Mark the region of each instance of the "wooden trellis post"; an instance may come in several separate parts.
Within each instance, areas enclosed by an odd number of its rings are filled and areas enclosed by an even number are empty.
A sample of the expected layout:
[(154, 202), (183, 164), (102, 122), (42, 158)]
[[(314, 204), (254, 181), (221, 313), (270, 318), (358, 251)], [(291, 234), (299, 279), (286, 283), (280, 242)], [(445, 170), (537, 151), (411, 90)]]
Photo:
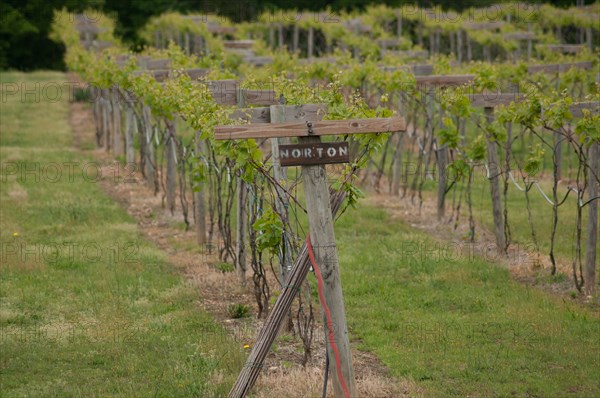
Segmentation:
[[(279, 146), (291, 143), (289, 138), (271, 138), (273, 170), (273, 175), (278, 184), (282, 184), (282, 187), (277, 186), (276, 189), (277, 194), (276, 205), (277, 210), (282, 218), (287, 219), (287, 210), (289, 203), (286, 192), (284, 190), (287, 186), (287, 181), (288, 177), (286, 168), (282, 167), (280, 161)], [(286, 233), (290, 231), (284, 231), (282, 246), (282, 255), (280, 258), (280, 275), (281, 283), (284, 284), (292, 264), (291, 252), (290, 251), (291, 247), (289, 243), (289, 238)], [(285, 105), (270, 105), (271, 123), (282, 123), (286, 122)]]
[[(428, 120), (427, 124), (433, 131), (433, 117), (434, 101), (436, 94), (436, 89), (442, 89), (453, 86), (459, 86), (471, 83), (474, 79), (475, 75), (433, 75), (429, 76), (416, 76), (417, 85), (424, 87), (428, 90), (427, 96), (428, 106)], [(446, 146), (442, 146), (438, 144), (436, 153), (438, 177), (437, 217), (440, 222), (445, 214), (445, 200), (447, 181), (446, 169), (448, 162), (448, 150)], [(443, 112), (440, 109), (438, 125), (441, 129)], [(425, 160), (425, 167), (428, 167), (429, 160)], [(434, 139), (432, 132), (431, 139)]]
[[(246, 268), (246, 232), (248, 220), (248, 214), (247, 210), (248, 206), (248, 190), (246, 185), (241, 176), (241, 170), (240, 174), (237, 178), (238, 197), (237, 203), (236, 254), (236, 268), (240, 284), (240, 285), (245, 286), (246, 282), (245, 276)], [(245, 107), (246, 101), (244, 91), (240, 89), (237, 92), (237, 106), (241, 108)]]
[[(206, 207), (205, 190), (203, 186), (195, 188), (194, 197), (195, 221), (198, 246), (203, 247), (206, 243)], [(200, 132), (197, 132), (196, 137), (196, 155), (199, 162), (201, 156), (205, 155), (205, 143), (200, 138)]]
[[(133, 104), (131, 102), (126, 109), (126, 121), (125, 144), (126, 160), (128, 164), (132, 164), (135, 162), (135, 158), (134, 137), (137, 124), (134, 112), (132, 108)], [(133, 97), (132, 95), (128, 94), (127, 102), (130, 102)]]
[(165, 118), (167, 133), (165, 144), (166, 170), (166, 196), (167, 208), (173, 216), (176, 207), (177, 185), (177, 159), (176, 152), (177, 148), (176, 137), (176, 121)]
[(112, 119), (113, 131), (113, 154), (116, 156), (122, 156), (124, 153), (124, 149), (122, 131), (121, 111), (120, 104), (121, 98), (117, 87), (115, 86), (110, 90), (112, 95), (111, 96)]
[[(302, 172), (304, 180), (310, 235), (316, 263), (323, 276), (323, 304), (327, 317), (328, 341), (327, 348), (331, 361), (331, 372), (336, 397), (344, 397), (346, 390), (352, 398), (356, 396), (356, 389), (352, 364), (339, 271), (339, 264), (334, 234), (329, 190), (324, 164), (349, 160), (347, 144), (341, 143), (321, 144), (319, 136), (331, 135), (404, 131), (405, 127), (404, 119), (398, 118), (380, 119), (382, 118), (336, 121), (296, 122), (256, 125), (220, 126), (215, 129), (216, 140), (299, 137), (301, 144), (280, 147), (280, 156), (283, 165), (302, 165)], [(249, 369), (245, 368), (230, 393), (229, 397), (242, 397), (247, 394), (257, 376), (262, 364), (250, 363)], [(281, 319), (275, 324), (269, 323), (265, 326), (272, 330), (279, 330)], [(277, 301), (288, 299), (291, 290), (286, 290), (279, 296)], [(254, 346), (264, 348), (264, 343), (258, 343)], [(274, 337), (272, 333), (267, 333), (270, 341)], [(255, 353), (251, 353), (251, 358), (256, 358)]]
[[(494, 220), (494, 232), (496, 240), (497, 251), (501, 254), (506, 254), (506, 238), (504, 228), (504, 221), (500, 188), (500, 177), (501, 169), (498, 154), (498, 144), (493, 138), (486, 134), (490, 188), (491, 192), (493, 220)], [(474, 95), (470, 98), (472, 107), (483, 107), (485, 114), (487, 123), (490, 124), (494, 121), (494, 107), (507, 104), (518, 101), (519, 97), (517, 93), (496, 94), (492, 93)]]
[[(589, 167), (588, 171), (588, 217), (586, 247), (585, 269), (584, 274), (584, 290), (586, 295), (592, 296), (597, 288), (596, 277), (596, 264), (598, 254), (596, 248), (598, 240), (598, 204), (600, 192), (598, 180), (600, 177), (600, 145), (597, 141), (592, 143), (588, 150), (587, 162)], [(600, 114), (600, 102), (585, 102), (571, 105), (569, 109), (574, 118), (578, 118), (582, 117), (584, 108), (592, 114)]]
[(596, 264), (597, 254), (596, 247), (598, 240), (598, 202), (597, 198), (599, 194), (599, 190), (597, 178), (600, 176), (600, 170), (599, 166), (600, 160), (600, 144), (597, 141), (590, 146), (588, 156), (589, 162), (588, 181), (589, 199), (593, 201), (588, 204), (588, 219), (586, 249), (586, 254), (585, 277), (584, 276), (586, 294), (590, 296), (593, 295), (596, 287)]
[(309, 58), (313, 58), (314, 54), (314, 28), (311, 26), (308, 31), (308, 40), (307, 38), (308, 44), (307, 57)]

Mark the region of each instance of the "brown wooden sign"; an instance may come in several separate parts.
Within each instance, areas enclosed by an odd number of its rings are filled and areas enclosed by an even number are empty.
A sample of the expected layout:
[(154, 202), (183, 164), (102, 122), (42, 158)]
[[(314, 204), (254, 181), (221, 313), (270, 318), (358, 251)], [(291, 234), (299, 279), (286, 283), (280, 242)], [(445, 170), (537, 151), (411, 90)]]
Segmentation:
[(282, 145), (279, 146), (279, 158), (281, 166), (287, 167), (290, 166), (298, 166), (341, 163), (348, 163), (350, 160), (348, 142), (321, 143), (313, 143)]

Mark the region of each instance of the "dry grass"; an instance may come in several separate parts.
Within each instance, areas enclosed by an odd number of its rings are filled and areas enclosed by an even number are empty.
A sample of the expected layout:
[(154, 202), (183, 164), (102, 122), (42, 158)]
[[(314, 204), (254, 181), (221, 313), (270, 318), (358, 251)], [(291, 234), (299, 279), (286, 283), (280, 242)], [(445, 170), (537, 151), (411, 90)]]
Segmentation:
[[(322, 397), (322, 392), (324, 373), (324, 368), (312, 367), (304, 368), (294, 368), (290, 370), (277, 369), (270, 369), (267, 376), (259, 378), (256, 388), (257, 392), (252, 396), (256, 398), (297, 398)], [(398, 383), (384, 376), (367, 371), (357, 375), (357, 385), (359, 396), (363, 398), (385, 398), (422, 397), (422, 390), (413, 382), (405, 381)], [(327, 397), (333, 397), (333, 386), (329, 378)]]

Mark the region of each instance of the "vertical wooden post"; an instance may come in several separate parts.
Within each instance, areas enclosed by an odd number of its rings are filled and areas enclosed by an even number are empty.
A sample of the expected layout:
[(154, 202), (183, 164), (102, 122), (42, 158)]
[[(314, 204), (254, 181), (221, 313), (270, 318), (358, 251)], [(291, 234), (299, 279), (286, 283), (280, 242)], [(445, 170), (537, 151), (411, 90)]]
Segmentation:
[(153, 131), (151, 119), (151, 110), (147, 105), (143, 105), (142, 111), (143, 127), (142, 136), (141, 138), (143, 142), (144, 156), (145, 174), (148, 185), (153, 189), (155, 194), (158, 192), (158, 186), (156, 183), (156, 164), (154, 146), (152, 138), (153, 138)]
[(403, 25), (402, 12), (398, 12), (397, 15), (397, 36), (400, 38), (402, 36), (403, 30)]
[(113, 112), (113, 152), (115, 156), (120, 156), (124, 155), (124, 147), (123, 142), (122, 127), (121, 114), (119, 92), (115, 86), (111, 90), (112, 94), (111, 99), (112, 104), (111, 105)]
[(271, 49), (275, 49), (275, 33), (273, 24), (271, 23), (269, 26), (269, 41), (270, 47)]
[[(287, 185), (288, 174), (287, 176), (287, 169), (280, 165), (279, 154), (279, 145), (286, 144), (290, 142), (289, 138), (271, 138), (272, 156), (274, 176), (275, 180), (285, 188)], [(282, 246), (283, 254), (280, 258), (280, 273), (282, 285), (287, 280), (287, 276), (291, 268), (292, 263), (291, 250), (291, 245), (289, 244), (288, 231), (284, 231)], [(278, 196), (276, 203), (277, 210), (283, 219), (287, 219), (287, 211), (289, 203), (286, 192), (278, 186), (276, 190)], [(270, 105), (271, 123), (286, 123), (285, 113), (286, 105)]]
[(314, 29), (311, 25), (311, 27), (309, 27), (308, 36), (308, 58), (313, 58), (314, 52)]
[(596, 286), (596, 263), (597, 255), (596, 247), (598, 240), (598, 200), (594, 200), (599, 194), (599, 185), (596, 179), (600, 174), (600, 144), (596, 141), (589, 149), (588, 163), (590, 168), (588, 171), (589, 198), (593, 201), (588, 204), (588, 220), (587, 231), (586, 254), (585, 277), (584, 276), (585, 291), (586, 295), (590, 296), (594, 293)]
[(193, 49), (193, 53), (196, 55), (201, 55), (202, 51), (200, 39), (200, 36), (195, 34), (193, 37), (193, 43), (192, 47)]
[(284, 39), (283, 30), (283, 26), (280, 22), (278, 25), (278, 44), (279, 50), (283, 50), (285, 46)]
[(136, 125), (135, 114), (131, 108), (132, 104), (130, 104), (126, 110), (126, 129), (125, 136), (126, 156), (126, 160), (129, 165), (135, 163), (134, 140), (134, 132)]
[[(496, 239), (497, 251), (502, 254), (506, 252), (502, 207), (499, 180), (499, 163), (497, 143), (493, 138), (487, 135), (487, 146), (488, 162), (490, 177), (489, 176), (491, 193), (494, 225), (494, 231)], [(492, 123), (494, 118), (494, 107), (486, 107), (485, 110), (486, 119), (488, 124)]]
[(594, 50), (593, 49), (593, 31), (591, 27), (587, 27), (586, 29), (586, 33), (587, 45), (590, 51)]
[(166, 195), (167, 207), (173, 216), (174, 214), (176, 206), (177, 184), (177, 171), (176, 148), (176, 131), (175, 120), (170, 120), (166, 118), (165, 120), (168, 132), (165, 145), (166, 157)]
[(469, 62), (472, 61), (472, 42), (467, 32), (466, 34), (467, 52), (467, 59)]
[(391, 194), (395, 196), (399, 195), (400, 187), (402, 176), (403, 146), (404, 134), (402, 133), (398, 133), (397, 141), (395, 151), (392, 181)]
[(554, 149), (555, 155), (554, 153), (556, 163), (557, 171), (557, 180), (561, 180), (562, 176), (562, 145), (563, 139), (561, 134), (555, 131), (554, 136)]
[(102, 104), (103, 102), (102, 111), (103, 143), (103, 147), (106, 151), (110, 151), (110, 117), (109, 119), (110, 113), (110, 106), (109, 93), (107, 89), (102, 89)]
[(293, 52), (297, 52), (299, 48), (299, 27), (297, 21), (294, 25), (293, 36)]
[[(339, 269), (339, 263), (334, 232), (329, 190), (325, 168), (322, 164), (315, 166), (303, 166), (302, 171), (309, 224), (310, 237), (314, 251), (315, 259), (323, 277), (325, 305), (329, 308), (333, 325), (333, 342), (328, 338), (327, 349), (330, 360), (330, 372), (332, 376), (335, 397), (344, 397), (342, 381), (338, 375), (338, 366), (335, 359), (339, 354), (342, 375), (351, 397), (356, 397), (357, 393), (350, 349)], [(320, 142), (320, 137), (303, 137), (299, 139), (303, 143), (315, 143)], [(337, 346), (337, 354), (333, 349), (332, 342)]]
[(435, 39), (433, 30), (429, 30), (429, 48), (430, 54), (432, 57), (435, 53)]
[(236, 253), (237, 261), (236, 268), (240, 284), (240, 285), (245, 286), (246, 282), (245, 276), (246, 268), (246, 251), (245, 238), (247, 219), (247, 187), (240, 174), (238, 177), (238, 190), (237, 213), (237, 230)]
[(463, 35), (463, 31), (459, 29), (456, 34), (457, 36), (457, 59), (459, 63), (462, 63), (463, 57), (463, 39), (462, 41)]
[[(245, 240), (247, 224), (247, 187), (240, 174), (238, 178), (237, 224), (236, 229), (237, 233), (236, 248), (236, 269), (241, 287), (246, 285), (246, 281), (245, 275), (246, 269), (246, 247)], [(246, 105), (245, 90), (239, 89), (237, 91), (237, 104), (239, 108), (244, 108)]]
[(185, 32), (184, 40), (185, 48), (185, 54), (189, 56), (191, 52), (190, 43), (190, 34), (189, 32)]
[[(197, 242), (199, 246), (203, 247), (206, 243), (206, 211), (205, 188), (206, 183), (202, 183), (198, 188), (197, 186), (194, 195), (195, 223), (196, 228)], [(196, 161), (202, 161), (201, 156), (205, 155), (205, 143), (200, 137), (201, 133), (197, 131), (196, 138)]]
[[(447, 165), (447, 152), (448, 150), (446, 146), (441, 146), (438, 140), (437, 145), (437, 156), (438, 178), (438, 189), (437, 212), (437, 217), (438, 221), (442, 221), (445, 215), (445, 201), (447, 181), (447, 175), (446, 171)], [(439, 120), (438, 125), (440, 129), (443, 127), (443, 113), (440, 105), (440, 109)]]
[[(533, 44), (531, 38), (528, 38), (527, 41), (527, 58), (528, 60), (531, 59), (532, 55)], [(528, 32), (532, 32), (532, 28), (531, 23), (528, 23)]]
[(486, 62), (491, 62), (491, 49), (489, 45), (484, 45), (483, 47), (483, 51), (484, 59)]

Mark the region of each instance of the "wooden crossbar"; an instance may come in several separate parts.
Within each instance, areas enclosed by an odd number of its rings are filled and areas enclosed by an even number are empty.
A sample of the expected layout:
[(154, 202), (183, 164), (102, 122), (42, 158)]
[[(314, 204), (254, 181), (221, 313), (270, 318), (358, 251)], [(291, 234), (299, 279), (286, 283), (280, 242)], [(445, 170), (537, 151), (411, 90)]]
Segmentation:
[[(380, 118), (322, 121), (312, 123), (313, 136), (354, 134), (396, 132), (405, 131), (406, 127), (404, 118), (398, 117), (392, 118)], [(221, 140), (261, 138), (296, 137), (306, 137), (310, 136), (306, 123), (292, 122), (294, 123), (285, 123), (273, 124), (216, 126), (215, 131), (215, 140)]]

